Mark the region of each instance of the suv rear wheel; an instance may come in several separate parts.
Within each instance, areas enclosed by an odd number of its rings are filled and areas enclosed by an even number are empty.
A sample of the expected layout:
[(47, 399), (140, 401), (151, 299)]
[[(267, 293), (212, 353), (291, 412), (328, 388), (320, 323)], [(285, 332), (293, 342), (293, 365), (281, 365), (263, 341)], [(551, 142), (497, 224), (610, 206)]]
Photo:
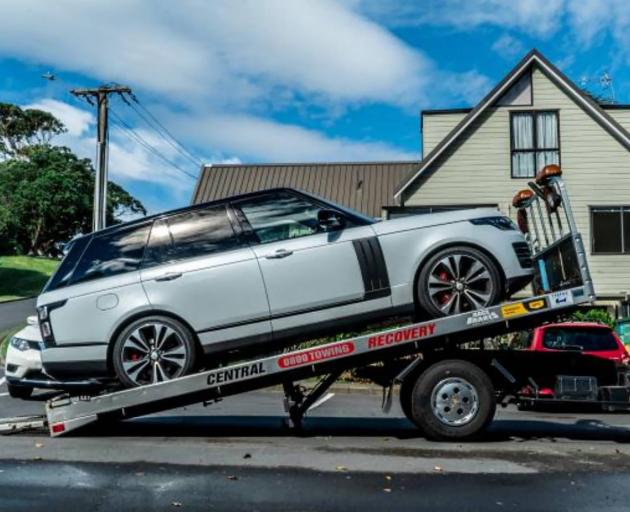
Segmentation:
[(112, 355), (114, 369), (119, 380), (127, 387), (131, 387), (167, 381), (190, 373), (195, 366), (196, 358), (196, 345), (192, 334), (189, 329), (180, 322), (168, 317), (160, 316), (151, 316), (134, 321), (120, 333), (115, 342)]

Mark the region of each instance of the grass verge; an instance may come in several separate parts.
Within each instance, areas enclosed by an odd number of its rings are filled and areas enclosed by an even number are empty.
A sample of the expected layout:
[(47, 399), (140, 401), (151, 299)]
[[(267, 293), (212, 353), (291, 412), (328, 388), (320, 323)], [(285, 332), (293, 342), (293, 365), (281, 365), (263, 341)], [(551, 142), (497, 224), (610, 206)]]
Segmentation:
[(21, 256), (0, 256), (0, 302), (17, 299), (30, 297), (38, 294), (50, 276), (59, 264), (59, 260), (39, 257)]

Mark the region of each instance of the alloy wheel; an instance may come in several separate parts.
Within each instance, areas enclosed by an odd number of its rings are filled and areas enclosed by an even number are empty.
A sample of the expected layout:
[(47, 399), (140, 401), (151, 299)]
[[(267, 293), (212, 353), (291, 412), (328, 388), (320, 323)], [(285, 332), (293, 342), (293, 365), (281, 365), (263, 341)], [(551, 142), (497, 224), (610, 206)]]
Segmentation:
[(489, 306), (494, 294), (494, 283), (489, 269), (486, 264), (472, 254), (456, 253), (447, 255), (437, 261), (430, 270), (428, 282), (428, 292), (431, 303), (445, 315), (456, 314), (483, 308)]
[(180, 333), (165, 323), (157, 321), (152, 321), (139, 326), (128, 335), (123, 343), (121, 355), (122, 368), (128, 378), (137, 385), (143, 385), (167, 381), (183, 375), (189, 355), (187, 347)]

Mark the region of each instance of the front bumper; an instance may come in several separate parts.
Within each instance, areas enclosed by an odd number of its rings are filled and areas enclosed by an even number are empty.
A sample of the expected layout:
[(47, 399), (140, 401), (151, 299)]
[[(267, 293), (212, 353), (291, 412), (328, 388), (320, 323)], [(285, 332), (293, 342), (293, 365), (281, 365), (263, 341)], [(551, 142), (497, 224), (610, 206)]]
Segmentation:
[(5, 368), (5, 374), (8, 381), (18, 381), (26, 377), (28, 374), (42, 371), (42, 366), (41, 351), (32, 349), (21, 351), (9, 344), (7, 352)]

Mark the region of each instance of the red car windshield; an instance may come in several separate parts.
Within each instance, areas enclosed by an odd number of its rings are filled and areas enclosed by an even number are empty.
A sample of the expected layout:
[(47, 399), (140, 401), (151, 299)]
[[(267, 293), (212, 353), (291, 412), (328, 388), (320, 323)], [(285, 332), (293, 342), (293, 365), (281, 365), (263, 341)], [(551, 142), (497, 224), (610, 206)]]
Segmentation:
[(578, 350), (590, 352), (617, 350), (619, 347), (611, 331), (601, 328), (566, 328), (555, 327), (546, 329), (545, 328), (542, 343), (545, 348), (557, 350)]

